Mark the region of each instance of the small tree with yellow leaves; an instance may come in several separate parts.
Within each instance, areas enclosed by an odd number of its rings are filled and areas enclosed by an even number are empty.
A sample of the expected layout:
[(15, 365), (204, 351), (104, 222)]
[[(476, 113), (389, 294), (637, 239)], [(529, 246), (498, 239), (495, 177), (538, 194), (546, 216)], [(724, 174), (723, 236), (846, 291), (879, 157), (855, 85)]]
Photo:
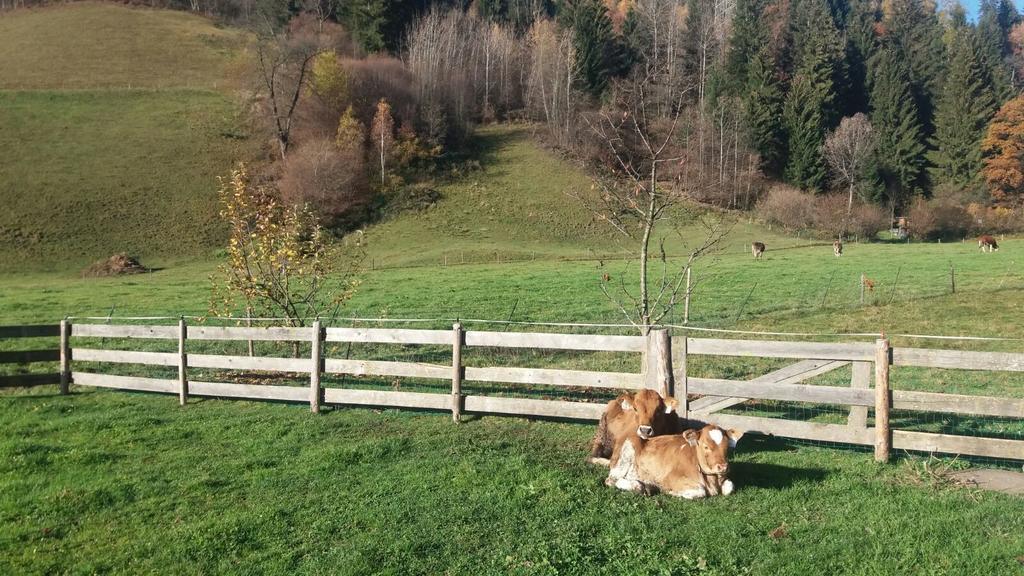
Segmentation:
[(258, 315), (285, 319), (290, 326), (304, 327), (313, 318), (334, 318), (341, 307), (354, 293), (359, 283), (357, 276), (364, 253), (361, 235), (330, 247), (314, 213), (306, 207), (290, 207), (283, 204), (270, 190), (249, 180), (244, 165), (239, 165), (226, 180), (222, 178), (219, 193), (222, 208), (220, 215), (229, 227), (228, 261), (219, 267), (219, 275), (212, 278), (211, 314), (228, 316), (243, 305)]

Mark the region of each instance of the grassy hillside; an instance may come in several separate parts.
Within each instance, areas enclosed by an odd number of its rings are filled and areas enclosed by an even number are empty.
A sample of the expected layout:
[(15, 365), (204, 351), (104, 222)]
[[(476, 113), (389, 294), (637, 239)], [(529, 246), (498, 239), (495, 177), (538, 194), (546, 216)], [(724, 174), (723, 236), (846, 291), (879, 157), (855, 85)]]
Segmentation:
[(240, 131), (236, 105), (227, 94), (211, 89), (223, 81), (225, 67), (240, 47), (240, 34), (215, 28), (210, 21), (178, 12), (133, 9), (118, 5), (79, 3), (65, 6), (5, 13), (0, 20), (0, 172), (0, 195), (6, 202), (0, 214), (0, 272), (49, 270), (74, 275), (87, 263), (124, 251), (140, 256), (145, 264), (160, 266), (169, 258), (208, 256), (220, 243), (223, 234), (216, 220), (216, 176), (226, 173), (234, 162), (252, 154)]
[(225, 69), (240, 48), (244, 36), (236, 31), (216, 27), (207, 19), (184, 12), (130, 8), (114, 3), (75, 2), (49, 7), (5, 12), (0, 19), (0, 89), (64, 89), (188, 87), (209, 88), (223, 85)]
[[(421, 210), (402, 212), (367, 229), (370, 253), (384, 266), (433, 264), (471, 262), (489, 262), (526, 259), (579, 258), (619, 254), (628, 247), (610, 226), (596, 219), (589, 203), (576, 199), (593, 197), (592, 181), (580, 168), (537, 145), (527, 127), (497, 126), (478, 130), (473, 146), (481, 167), (439, 185), (440, 200)], [(730, 236), (731, 243), (748, 244), (754, 237), (775, 247), (797, 244), (797, 240), (768, 232), (763, 227), (743, 222), (735, 225)], [(683, 254), (702, 240), (701, 231), (691, 220), (679, 220), (687, 224), (678, 233), (667, 228), (661, 230), (668, 254)]]
[(232, 103), (218, 93), (192, 90), (134, 91), (0, 92), (0, 170), (6, 175), (0, 182), (0, 194), (5, 200), (5, 209), (0, 214), (0, 241), (6, 246), (0, 257), (0, 269), (49, 269), (75, 273), (86, 263), (123, 250), (140, 257), (150, 265), (160, 256), (205, 255), (222, 242), (223, 230), (217, 218), (216, 179), (239, 157), (241, 145), (231, 137), (234, 126)]

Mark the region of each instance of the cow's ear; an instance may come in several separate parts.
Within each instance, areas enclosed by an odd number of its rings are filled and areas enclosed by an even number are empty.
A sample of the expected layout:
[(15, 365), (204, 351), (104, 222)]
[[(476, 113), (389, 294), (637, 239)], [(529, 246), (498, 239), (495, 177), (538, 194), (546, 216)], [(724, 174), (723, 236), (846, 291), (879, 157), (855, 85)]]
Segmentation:
[(697, 430), (687, 429), (682, 434), (684, 438), (690, 446), (696, 446), (699, 440), (700, 434)]
[(631, 410), (634, 408), (628, 399), (623, 399), (620, 404), (621, 408), (626, 411)]
[(729, 444), (730, 448), (735, 448), (738, 442), (744, 435), (744, 431), (734, 429), (730, 429), (726, 431), (729, 440)]

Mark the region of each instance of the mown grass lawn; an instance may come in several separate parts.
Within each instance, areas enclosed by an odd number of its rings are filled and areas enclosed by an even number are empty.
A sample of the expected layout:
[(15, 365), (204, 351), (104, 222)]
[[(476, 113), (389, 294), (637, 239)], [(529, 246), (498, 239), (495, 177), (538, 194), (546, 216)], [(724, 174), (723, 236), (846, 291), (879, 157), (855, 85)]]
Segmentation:
[[(1017, 557), (1024, 555), (1024, 500), (935, 484), (922, 463), (904, 459), (878, 467), (865, 452), (745, 439), (734, 461), (739, 491), (728, 498), (697, 502), (635, 497), (603, 487), (601, 471), (582, 464), (592, 426), (499, 417), (470, 418), (458, 427), (444, 414), (338, 408), (313, 417), (304, 406), (198, 399), (182, 410), (172, 397), (80, 389), (63, 398), (43, 388), (0, 394), (0, 463), (0, 572), (368, 573), (669, 574), (1013, 574), (1022, 571)], [(726, 290), (728, 279), (773, 273), (768, 295), (790, 305), (745, 315), (737, 326), (770, 329), (948, 331), (1021, 337), (1019, 289), (1004, 289), (992, 298), (980, 276), (997, 269), (1016, 244), (1012, 242), (992, 259), (958, 245), (857, 245), (840, 261), (811, 249), (794, 250), (754, 265), (742, 254), (721, 257), (722, 288), (696, 299), (730, 309), (750, 290)], [(516, 319), (613, 320), (615, 312), (598, 294), (595, 263), (537, 262), (505, 265), (371, 271), (350, 312), (373, 316), (506, 316), (518, 298)], [(202, 312), (212, 263), (169, 262), (166, 270), (134, 277), (94, 281), (42, 274), (0, 281), (1, 322), (51, 322), (65, 313), (130, 315)], [(829, 278), (812, 272), (816, 266), (898, 266), (905, 258), (907, 276), (940, 265), (951, 254), (980, 277), (953, 295), (898, 295), (892, 304), (806, 306), (797, 294), (823, 291)], [(1022, 379), (974, 372), (936, 380), (936, 373), (911, 374), (896, 370), (896, 386), (1021, 396)], [(756, 375), (765, 362), (703, 368), (731, 378)], [(1013, 342), (983, 345), (989, 349), (1020, 350)], [(731, 326), (731, 318), (719, 313), (707, 322)], [(552, 360), (563, 365), (580, 361), (560, 355)], [(942, 342), (943, 346), (976, 348), (981, 345)], [(348, 381), (347, 386), (396, 385)], [(409, 352), (384, 350), (393, 360)]]
[(338, 409), (314, 417), (305, 407), (198, 399), (182, 410), (173, 398), (83, 389), (66, 398), (39, 391), (0, 397), (5, 432), (0, 439), (0, 572), (13, 574), (69, 572), (427, 574), (1015, 574), (1023, 570), (1017, 557), (1024, 554), (1024, 502), (1019, 498), (919, 483), (921, 464), (875, 465), (869, 455), (746, 439), (733, 460), (738, 491), (730, 497), (697, 502), (623, 494), (602, 485), (603, 473), (582, 463), (591, 426), (496, 417), (472, 418), (457, 426), (444, 414)]

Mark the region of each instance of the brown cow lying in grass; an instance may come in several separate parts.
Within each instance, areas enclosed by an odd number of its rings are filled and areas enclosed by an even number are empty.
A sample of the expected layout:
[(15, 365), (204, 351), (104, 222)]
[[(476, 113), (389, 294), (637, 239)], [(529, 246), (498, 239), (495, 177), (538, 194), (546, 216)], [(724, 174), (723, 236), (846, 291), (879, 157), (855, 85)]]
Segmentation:
[(680, 434), (660, 436), (644, 440), (630, 437), (622, 446), (617, 459), (612, 462), (606, 484), (624, 490), (648, 494), (659, 492), (688, 499), (730, 494), (734, 488), (732, 481), (727, 479), (729, 451), (744, 434), (740, 431), (723, 429), (711, 423), (698, 430), (688, 430)]
[(592, 444), (590, 463), (607, 466), (627, 439), (633, 437), (644, 439), (680, 431), (679, 420), (675, 412), (676, 403), (675, 399), (665, 400), (656, 390), (644, 389), (632, 394), (624, 394), (609, 402), (602, 416)]

